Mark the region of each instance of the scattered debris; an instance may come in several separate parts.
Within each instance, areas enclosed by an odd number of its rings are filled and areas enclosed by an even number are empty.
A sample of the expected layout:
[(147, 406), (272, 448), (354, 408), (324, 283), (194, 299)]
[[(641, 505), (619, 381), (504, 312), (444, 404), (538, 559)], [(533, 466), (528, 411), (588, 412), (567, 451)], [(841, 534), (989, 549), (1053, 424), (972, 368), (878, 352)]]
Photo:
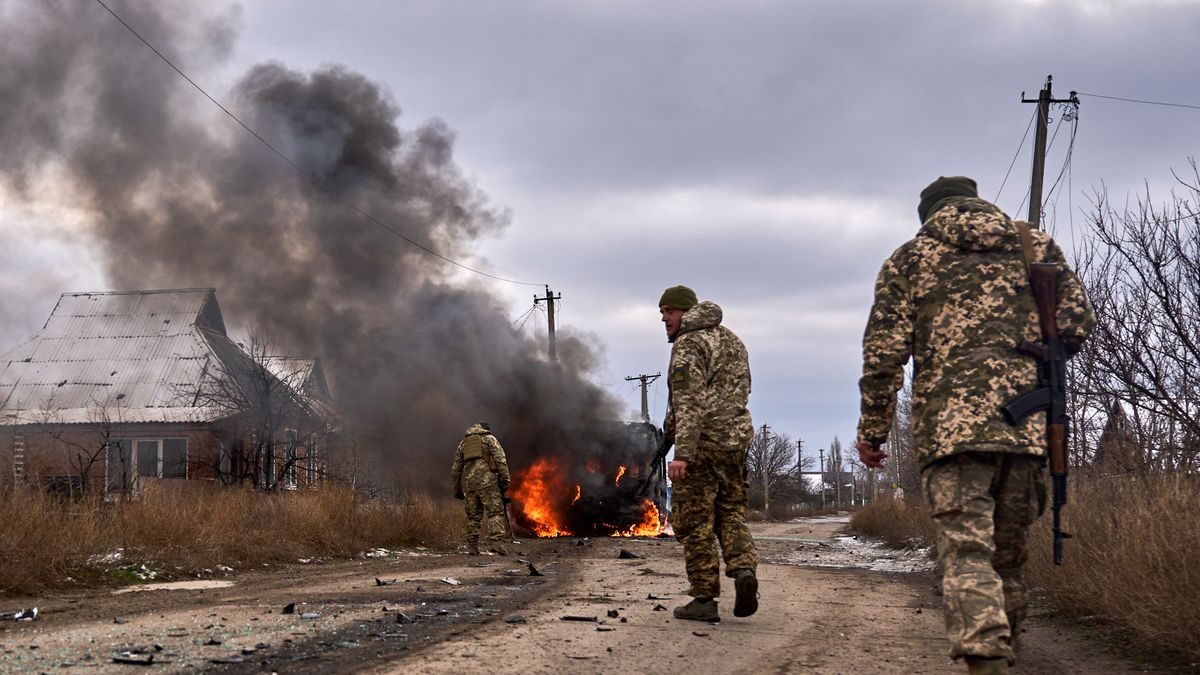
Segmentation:
[(377, 586), (386, 586), (395, 584), (397, 581), (397, 579), (385, 580), (375, 576), (375, 582)]
[(450, 577), (445, 577), (440, 580), (445, 583), (453, 586), (457, 586), (463, 584), (460, 580)]
[(618, 558), (621, 559), (640, 559), (642, 556), (636, 554), (626, 549), (622, 548), (619, 553)]
[(535, 567), (532, 562), (527, 563), (529, 571), (529, 576), (543, 576), (545, 575)]
[(562, 621), (594, 622), (598, 622), (598, 616), (569, 615), (565, 615), (561, 617)]
[(503, 619), (505, 623), (511, 624), (522, 623), (527, 623), (526, 619), (523, 615), (517, 614), (513, 614), (507, 616)]
[(125, 651), (113, 655), (112, 661), (119, 664), (148, 666), (154, 663), (154, 654), (142, 654), (129, 651)]
[(282, 614), (295, 614), (295, 603), (288, 603), (281, 611)]
[(33, 608), (23, 609), (13, 614), (12, 619), (16, 621), (31, 621), (36, 620), (39, 612), (38, 607), (31, 607)]

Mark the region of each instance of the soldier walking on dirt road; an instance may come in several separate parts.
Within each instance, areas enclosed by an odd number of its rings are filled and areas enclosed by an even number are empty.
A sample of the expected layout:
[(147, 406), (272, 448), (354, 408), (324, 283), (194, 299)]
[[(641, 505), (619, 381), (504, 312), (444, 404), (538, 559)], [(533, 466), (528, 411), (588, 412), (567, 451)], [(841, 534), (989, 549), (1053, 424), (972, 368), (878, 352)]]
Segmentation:
[(668, 466), (668, 475), (673, 482), (672, 515), (676, 537), (683, 545), (692, 602), (673, 610), (675, 618), (704, 621), (720, 621), (716, 599), (720, 593), (718, 542), (725, 561), (726, 575), (733, 578), (736, 594), (734, 616), (750, 616), (758, 609), (757, 552), (745, 519), (746, 496), (745, 469), (747, 448), (753, 436), (753, 423), (747, 407), (751, 384), (747, 350), (740, 339), (722, 324), (722, 309), (712, 302), (698, 302), (693, 289), (678, 285), (664, 291), (659, 304), (668, 339), (673, 344), (669, 372), (669, 407), (664, 424), (667, 442), (675, 444), (675, 456)]
[(994, 205), (978, 197), (974, 180), (959, 176), (939, 178), (922, 191), (918, 213), (922, 226), (916, 237), (899, 247), (884, 264), (876, 280), (874, 302), (864, 336), (860, 418), (857, 445), (862, 463), (878, 468), (886, 456), (879, 448), (887, 439), (895, 411), (896, 391), (903, 385), (905, 364), (913, 358), (912, 410), (916, 458), (922, 469), (924, 492), (936, 524), (938, 557), (942, 571), (946, 626), (952, 659), (966, 658), (970, 673), (1007, 673), (1016, 656), (1016, 643), (1028, 600), (1021, 569), (1027, 558), (1027, 530), (1046, 506), (1044, 413), (1032, 415), (1014, 427), (1005, 420), (1000, 406), (1038, 385), (1036, 361), (1015, 349), (1023, 341), (1040, 342), (1038, 316), (1026, 266), (1032, 261), (1058, 265), (1058, 329), (1069, 354), (1079, 351), (1096, 321), (1083, 287), (1050, 235), (1015, 223)]
[(503, 498), (511, 480), (504, 450), (491, 431), (488, 422), (480, 422), (471, 426), (458, 446), (452, 468), (452, 475), (456, 498), (465, 500), (465, 508), (468, 522), (467, 541), (469, 555), (480, 555), (479, 540), (483, 520), (486, 516), (488, 545), (489, 551), (506, 556), (507, 551), (501, 542), (507, 534)]

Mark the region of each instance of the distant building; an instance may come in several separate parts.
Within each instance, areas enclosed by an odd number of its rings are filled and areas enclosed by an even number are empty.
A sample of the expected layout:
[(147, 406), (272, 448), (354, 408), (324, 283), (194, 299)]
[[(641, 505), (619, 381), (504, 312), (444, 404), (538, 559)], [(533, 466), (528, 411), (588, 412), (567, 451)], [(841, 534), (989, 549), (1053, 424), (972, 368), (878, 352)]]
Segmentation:
[(173, 290), (63, 294), (39, 333), (0, 357), (0, 484), (41, 483), (60, 490), (99, 490), (110, 494), (195, 481), (250, 484), (266, 488), (315, 485), (325, 473), (327, 434), (332, 424), (329, 392), (318, 360), (266, 356), (229, 340), (214, 289)]

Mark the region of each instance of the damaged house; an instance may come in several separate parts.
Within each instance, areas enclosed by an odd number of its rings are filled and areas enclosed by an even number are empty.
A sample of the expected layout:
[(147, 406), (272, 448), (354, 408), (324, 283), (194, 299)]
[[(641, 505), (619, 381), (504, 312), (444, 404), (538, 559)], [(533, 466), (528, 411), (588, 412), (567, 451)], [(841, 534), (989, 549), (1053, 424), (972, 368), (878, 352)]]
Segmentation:
[(134, 492), (153, 486), (168, 488), (196, 482), (251, 485), (265, 489), (313, 487), (327, 475), (329, 446), (336, 420), (319, 360), (269, 356), (260, 340), (242, 345), (229, 339), (214, 289), (173, 290), (63, 294), (39, 333), (0, 357), (0, 485), (40, 484), (61, 492), (102, 491), (108, 495)]

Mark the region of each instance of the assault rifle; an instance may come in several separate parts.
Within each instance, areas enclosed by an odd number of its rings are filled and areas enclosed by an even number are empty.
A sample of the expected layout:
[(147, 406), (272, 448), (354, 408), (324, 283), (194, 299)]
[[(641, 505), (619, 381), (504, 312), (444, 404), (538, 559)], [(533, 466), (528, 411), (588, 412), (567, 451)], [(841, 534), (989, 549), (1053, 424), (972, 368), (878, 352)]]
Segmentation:
[(1068, 357), (1066, 348), (1058, 333), (1056, 310), (1058, 266), (1050, 263), (1032, 263), (1030, 267), (1030, 279), (1039, 317), (1042, 339), (1041, 344), (1024, 341), (1016, 348), (1019, 352), (1032, 356), (1038, 361), (1038, 389), (1017, 397), (1003, 406), (1002, 411), (1007, 421), (1015, 426), (1031, 414), (1041, 411), (1046, 411), (1046, 436), (1053, 489), (1053, 561), (1057, 566), (1063, 563), (1063, 540), (1072, 536), (1061, 529), (1061, 510), (1067, 501), (1067, 473), (1066, 440), (1070, 423), (1066, 407), (1066, 365)]
[(660, 468), (667, 454), (674, 442), (673, 438), (664, 433), (658, 447), (655, 455), (651, 463), (650, 471), (642, 480), (634, 494), (639, 497), (644, 495), (646, 491), (655, 481)]

